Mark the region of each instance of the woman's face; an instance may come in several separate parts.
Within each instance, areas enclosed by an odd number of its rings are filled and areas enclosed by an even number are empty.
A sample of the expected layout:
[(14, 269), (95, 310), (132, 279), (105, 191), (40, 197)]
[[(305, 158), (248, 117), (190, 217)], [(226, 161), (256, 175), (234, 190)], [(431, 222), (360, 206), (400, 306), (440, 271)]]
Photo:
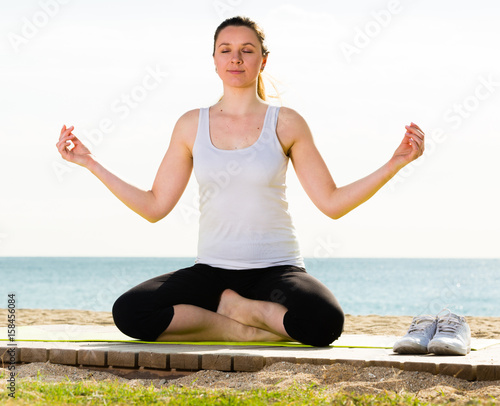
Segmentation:
[(244, 26), (229, 26), (220, 31), (215, 46), (214, 61), (218, 75), (222, 79), (225, 84), (235, 87), (247, 87), (255, 84), (259, 73), (265, 65), (267, 58), (262, 56), (262, 49), (258, 37), (252, 29)]

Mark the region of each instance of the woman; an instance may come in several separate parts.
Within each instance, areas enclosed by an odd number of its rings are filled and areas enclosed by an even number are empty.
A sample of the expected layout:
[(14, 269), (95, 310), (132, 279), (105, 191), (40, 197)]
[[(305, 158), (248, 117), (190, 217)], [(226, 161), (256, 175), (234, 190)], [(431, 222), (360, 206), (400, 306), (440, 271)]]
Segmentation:
[(300, 182), (315, 205), (330, 218), (338, 219), (371, 197), (403, 167), (421, 155), (424, 149), (424, 134), (415, 123), (407, 126), (403, 141), (389, 161), (374, 173), (347, 186), (337, 187), (313, 141), (311, 133), (304, 119), (293, 109), (267, 105), (260, 75), (269, 57), (262, 30), (251, 20), (240, 16), (223, 21), (215, 32), (213, 56), (216, 70), (223, 83), (224, 95), (214, 106), (188, 111), (176, 123), (167, 152), (160, 166), (151, 190), (145, 191), (128, 184), (104, 168), (72, 132), (73, 127), (63, 127), (57, 147), (63, 158), (87, 168), (96, 176), (127, 206), (151, 222), (164, 218), (175, 207), (187, 184), (193, 168), (200, 187), (200, 229), (197, 261), (194, 266), (151, 279), (124, 293), (113, 306), (114, 320), (119, 329), (129, 336), (150, 341), (269, 341), (294, 340), (315, 346), (326, 346), (339, 337), (343, 329), (344, 315), (335, 297), (324, 285), (306, 272), (288, 210), (285, 194), (285, 176), (288, 160), (292, 162)]

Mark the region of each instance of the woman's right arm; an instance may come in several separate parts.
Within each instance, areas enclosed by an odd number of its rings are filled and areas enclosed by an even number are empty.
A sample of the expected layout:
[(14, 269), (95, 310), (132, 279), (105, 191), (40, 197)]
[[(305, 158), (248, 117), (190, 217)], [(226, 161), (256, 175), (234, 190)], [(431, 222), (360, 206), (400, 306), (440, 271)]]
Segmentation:
[[(124, 181), (112, 173), (97, 161), (85, 145), (72, 133), (73, 127), (67, 128), (63, 126), (59, 141), (56, 145), (62, 157), (66, 160), (80, 165), (88, 169), (119, 199), (129, 208), (149, 221), (154, 222), (161, 220), (172, 210), (180, 198), (188, 183), (193, 168), (192, 153), (192, 147), (196, 133), (198, 113), (194, 110), (183, 115), (178, 121), (175, 126), (168, 149), (160, 165), (151, 190), (143, 190)], [(69, 148), (72, 142), (74, 144), (73, 148)]]

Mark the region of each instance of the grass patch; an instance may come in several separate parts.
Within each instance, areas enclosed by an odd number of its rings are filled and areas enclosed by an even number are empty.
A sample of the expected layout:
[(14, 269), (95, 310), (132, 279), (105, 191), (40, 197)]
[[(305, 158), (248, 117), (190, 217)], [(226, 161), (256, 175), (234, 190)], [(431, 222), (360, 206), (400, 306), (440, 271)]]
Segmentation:
[[(213, 389), (188, 388), (173, 386), (163, 387), (159, 389), (154, 387), (132, 386), (114, 381), (98, 381), (64, 382), (54, 383), (38, 381), (22, 381), (17, 382), (16, 399), (9, 402), (6, 390), (0, 393), (0, 403), (27, 405), (171, 405), (187, 405), (191, 406), (204, 405), (254, 405), (259, 406), (276, 405), (350, 405), (395, 405), (414, 406), (427, 404), (409, 396), (404, 397), (391, 393), (379, 395), (358, 395), (342, 393), (327, 393), (323, 390), (312, 388), (302, 389), (293, 387), (283, 391), (263, 390), (240, 391), (225, 389)], [(487, 404), (487, 402), (474, 402), (471, 404)]]

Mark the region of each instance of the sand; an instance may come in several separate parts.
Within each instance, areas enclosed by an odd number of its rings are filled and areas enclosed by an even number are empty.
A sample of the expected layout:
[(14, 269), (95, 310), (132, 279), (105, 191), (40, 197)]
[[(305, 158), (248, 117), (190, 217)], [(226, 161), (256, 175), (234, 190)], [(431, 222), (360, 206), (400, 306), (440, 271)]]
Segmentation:
[[(239, 391), (260, 388), (271, 390), (286, 390), (290, 388), (313, 388), (324, 393), (332, 393), (340, 391), (351, 392), (358, 394), (375, 394), (379, 393), (408, 394), (427, 402), (453, 402), (457, 404), (465, 404), (473, 399), (479, 399), (490, 402), (492, 396), (500, 399), (500, 381), (469, 382), (449, 376), (435, 375), (423, 372), (412, 372), (380, 367), (359, 367), (343, 364), (336, 364), (328, 366), (286, 363), (282, 362), (271, 365), (256, 373), (208, 371), (201, 371), (174, 380), (156, 379), (126, 379), (106, 372), (47, 363), (19, 364), (17, 371), (21, 380), (42, 380), (50, 382), (66, 381), (117, 379), (130, 385), (153, 385), (157, 388), (168, 385), (205, 388), (222, 388)], [(111, 325), (113, 321), (110, 313), (75, 310), (40, 310), (18, 309), (16, 313), (17, 325), (63, 324), (88, 324)], [(407, 316), (355, 316), (347, 315), (344, 333), (350, 334), (404, 335), (413, 317)], [(474, 338), (500, 338), (500, 318), (490, 317), (467, 317)], [(5, 326), (6, 310), (2, 309), (0, 313), (0, 326)], [(4, 378), (0, 383), (1, 388), (6, 384)]]
[[(66, 324), (91, 325), (114, 325), (111, 312), (98, 312), (83, 310), (54, 310), (32, 309), (16, 309), (16, 326), (31, 325)], [(351, 334), (394, 335), (404, 335), (410, 325), (412, 318), (411, 316), (380, 316), (376, 315), (358, 316), (347, 315), (344, 333)], [(471, 329), (472, 338), (481, 338), (500, 339), (500, 317), (466, 317)], [(7, 310), (0, 308), (0, 326), (6, 326), (7, 316)]]

